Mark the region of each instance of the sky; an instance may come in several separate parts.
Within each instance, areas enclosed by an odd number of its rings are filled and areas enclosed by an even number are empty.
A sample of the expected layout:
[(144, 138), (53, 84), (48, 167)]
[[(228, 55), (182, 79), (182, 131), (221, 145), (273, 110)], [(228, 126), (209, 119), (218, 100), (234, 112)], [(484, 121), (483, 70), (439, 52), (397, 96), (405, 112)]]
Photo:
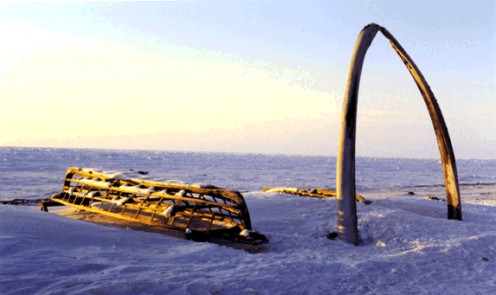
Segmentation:
[[(352, 51), (357, 35), (366, 24), (374, 22), (388, 28), (414, 60), (433, 90), (445, 118), (457, 158), (496, 159), (496, 49), (496, 6), (495, 1), (224, 1), (117, 2), (50, 2), (28, 3), (0, 2), (0, 146), (95, 148), (317, 155), (337, 155), (341, 110)], [(358, 107), (357, 156), (384, 157), (440, 158), (431, 121), (421, 95), (405, 67), (382, 35), (377, 35), (368, 52), (362, 74)]]

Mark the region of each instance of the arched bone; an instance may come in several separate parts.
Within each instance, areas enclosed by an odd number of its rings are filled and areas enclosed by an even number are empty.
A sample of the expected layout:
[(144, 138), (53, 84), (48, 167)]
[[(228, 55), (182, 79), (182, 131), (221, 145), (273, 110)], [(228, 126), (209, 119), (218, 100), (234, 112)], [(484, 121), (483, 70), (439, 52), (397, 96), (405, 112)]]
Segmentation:
[(379, 31), (387, 38), (395, 51), (405, 64), (416, 83), (423, 97), (433, 124), (440, 152), (445, 183), (448, 208), (448, 219), (462, 220), (459, 188), (455, 158), (447, 128), (441, 111), (434, 95), (422, 74), (413, 61), (389, 31), (376, 24), (370, 24), (364, 27), (357, 38), (351, 62), (343, 105), (341, 121), (341, 125), (336, 168), (336, 183), (338, 206), (338, 215), (337, 230), (340, 238), (350, 243), (357, 245), (360, 241), (357, 226), (357, 218), (355, 197), (356, 193), (355, 174), (355, 157), (356, 123), (358, 96), (361, 73), (366, 53), (377, 33)]

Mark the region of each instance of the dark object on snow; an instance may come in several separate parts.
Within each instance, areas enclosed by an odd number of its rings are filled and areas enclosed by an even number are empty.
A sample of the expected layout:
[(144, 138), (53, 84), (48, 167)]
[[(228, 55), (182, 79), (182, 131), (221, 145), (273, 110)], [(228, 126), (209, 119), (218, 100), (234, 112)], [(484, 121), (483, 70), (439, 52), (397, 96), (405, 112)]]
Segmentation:
[[(433, 196), (426, 196), (426, 199), (431, 200), (441, 201), (441, 199), (437, 197)], [(444, 201), (443, 199), (442, 201)]]
[(51, 199), (11, 199), (13, 200), (0, 201), (0, 204), (5, 205), (12, 205), (31, 206), (36, 205), (45, 202), (49, 201)]

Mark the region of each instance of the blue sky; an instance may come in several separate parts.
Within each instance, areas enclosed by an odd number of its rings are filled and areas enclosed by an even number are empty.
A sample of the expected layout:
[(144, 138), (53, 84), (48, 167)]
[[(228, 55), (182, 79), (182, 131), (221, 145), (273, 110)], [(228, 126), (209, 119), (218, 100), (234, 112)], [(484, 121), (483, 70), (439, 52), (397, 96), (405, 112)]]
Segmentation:
[[(0, 55), (0, 145), (116, 148), (336, 155), (341, 106), (351, 54), (356, 37), (365, 24), (374, 22), (386, 27), (400, 42), (422, 71), (437, 98), (445, 117), (457, 156), (461, 158), (496, 158), (495, 110), (496, 60), (496, 4), (491, 1), (373, 1), (173, 1), (167, 2), (41, 3), (0, 4), (0, 37), (4, 40)], [(364, 156), (437, 158), (438, 152), (434, 134), (424, 103), (413, 81), (383, 36), (377, 36), (368, 53), (361, 82), (357, 137), (357, 154)]]

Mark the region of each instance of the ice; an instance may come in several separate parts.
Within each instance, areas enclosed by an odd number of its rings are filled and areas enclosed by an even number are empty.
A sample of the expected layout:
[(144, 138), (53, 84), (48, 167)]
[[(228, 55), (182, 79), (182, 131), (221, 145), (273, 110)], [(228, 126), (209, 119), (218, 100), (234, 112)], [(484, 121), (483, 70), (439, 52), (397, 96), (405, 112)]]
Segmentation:
[[(106, 161), (109, 151), (62, 150), (57, 154), (38, 149), (17, 151), (17, 157), (31, 157), (30, 166), (2, 166), (0, 197), (4, 200), (11, 196), (32, 198), (49, 197), (52, 191), (60, 191), (67, 168), (72, 166), (99, 167), (102, 171), (136, 169), (150, 171), (150, 176), (184, 179), (185, 183), (206, 182), (232, 189), (241, 190), (249, 208), (253, 229), (268, 236), (269, 242), (262, 252), (255, 254), (214, 244), (196, 242), (153, 233), (87, 223), (40, 211), (36, 207), (0, 205), (0, 294), (492, 294), (496, 292), (496, 206), (495, 161), (459, 161), (459, 174), (464, 183), (461, 187), (463, 221), (448, 220), (441, 170), (432, 169), (438, 160), (359, 159), (358, 175), (360, 191), (372, 204), (357, 203), (359, 231), (362, 243), (356, 247), (337, 239), (328, 239), (327, 235), (336, 228), (337, 207), (335, 198), (321, 199), (261, 192), (261, 188), (283, 186), (333, 187), (333, 162), (324, 157), (299, 157), (248, 155), (191, 154), (154, 152), (153, 157), (160, 160), (146, 162), (149, 167), (141, 167), (142, 160), (152, 152), (112, 152), (114, 161)], [(52, 162), (55, 156), (63, 161), (48, 169), (39, 169)], [(2, 158), (13, 160), (14, 154), (3, 150)], [(434, 195), (440, 200), (425, 198)], [(74, 163), (77, 156), (82, 163)]]

